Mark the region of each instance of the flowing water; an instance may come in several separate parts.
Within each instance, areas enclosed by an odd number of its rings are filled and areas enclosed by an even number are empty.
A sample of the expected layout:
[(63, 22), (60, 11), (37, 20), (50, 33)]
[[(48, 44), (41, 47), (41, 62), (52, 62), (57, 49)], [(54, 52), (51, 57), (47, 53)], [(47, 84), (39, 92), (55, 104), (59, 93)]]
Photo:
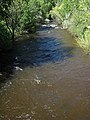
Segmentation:
[(0, 60), (1, 70), (0, 77), (3, 73), (4, 74), (3, 79), (0, 84), (0, 120), (90, 120), (90, 58), (89, 56), (84, 54), (82, 50), (79, 47), (78, 48), (74, 39), (70, 34), (69, 32), (53, 25), (42, 25), (40, 29), (36, 34), (28, 36), (28, 35), (18, 38), (17, 44), (14, 49), (15, 49), (14, 53), (7, 56), (7, 58), (3, 58), (4, 54)]

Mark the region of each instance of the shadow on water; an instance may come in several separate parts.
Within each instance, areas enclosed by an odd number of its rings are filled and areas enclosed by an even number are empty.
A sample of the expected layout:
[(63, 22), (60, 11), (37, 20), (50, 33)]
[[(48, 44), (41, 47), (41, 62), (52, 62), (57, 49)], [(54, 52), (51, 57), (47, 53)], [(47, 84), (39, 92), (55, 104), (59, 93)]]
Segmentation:
[[(34, 39), (30, 38), (28, 40), (18, 41), (17, 41), (14, 51), (10, 52), (11, 53), (2, 54), (0, 60), (0, 79), (3, 80), (1, 79), (6, 79), (13, 75), (13, 73), (14, 69), (19, 70), (21, 69), (19, 68), (23, 68), (28, 66), (33, 67), (40, 66), (46, 63), (51, 62), (62, 61), (73, 56), (73, 53), (74, 47), (70, 47), (64, 46), (62, 45), (64, 44), (60, 38), (58, 38), (50, 36), (42, 36), (38, 35), (38, 37), (34, 37)], [(44, 31), (49, 30), (49, 31), (53, 29), (53, 27), (45, 26), (43, 26), (41, 27), (39, 32), (42, 31)]]
[(60, 39), (52, 37), (42, 37), (44, 38), (40, 37), (42, 38), (38, 38), (34, 40), (30, 40), (26, 41), (22, 44), (19, 46), (17, 46), (20, 48), (18, 52), (18, 47), (17, 49), (16, 57), (17, 56), (16, 64), (18, 64), (23, 67), (30, 66), (30, 67), (39, 66), (45, 63), (51, 62), (62, 61), (73, 56), (73, 53), (72, 52), (74, 48), (72, 47), (64, 47), (63, 44)]
[(4, 87), (3, 86), (7, 81), (8, 80), (13, 76), (13, 70), (14, 66), (13, 68), (14, 64), (14, 60), (13, 51), (10, 51), (6, 53), (1, 53), (0, 56), (0, 88)]

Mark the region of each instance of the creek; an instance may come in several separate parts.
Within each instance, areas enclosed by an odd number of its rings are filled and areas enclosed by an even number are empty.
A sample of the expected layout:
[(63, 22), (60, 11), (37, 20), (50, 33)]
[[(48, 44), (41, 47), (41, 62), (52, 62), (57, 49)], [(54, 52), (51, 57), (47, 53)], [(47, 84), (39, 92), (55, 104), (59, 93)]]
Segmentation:
[(0, 120), (90, 120), (90, 56), (84, 54), (81, 48), (78, 47), (75, 40), (67, 30), (64, 30), (52, 23), (46, 25), (42, 25), (38, 31), (34, 34), (28, 35), (23, 35), (18, 38), (16, 45), (14, 49), (14, 52), (9, 55), (2, 55), (2, 58), (0, 58), (1, 76), (3, 73), (3, 79), (0, 83)]

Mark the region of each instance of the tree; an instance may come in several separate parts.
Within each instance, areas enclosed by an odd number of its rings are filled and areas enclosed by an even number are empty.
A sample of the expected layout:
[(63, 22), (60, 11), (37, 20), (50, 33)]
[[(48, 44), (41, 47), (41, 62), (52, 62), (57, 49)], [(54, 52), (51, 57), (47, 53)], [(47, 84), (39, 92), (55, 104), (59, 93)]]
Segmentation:
[(6, 12), (6, 14), (4, 18), (7, 28), (9, 31), (12, 37), (12, 44), (14, 44), (15, 40), (14, 41), (15, 31), (17, 31), (17, 29), (20, 25), (20, 19), (23, 13), (23, 7), (22, 7), (24, 3), (24, 1), (22, 0), (13, 0), (11, 3), (11, 4), (8, 8)]
[[(37, 27), (41, 20), (42, 18), (42, 20), (48, 17), (49, 17), (49, 12), (55, 5), (57, 0), (32, 0), (34, 1), (30, 0), (0, 0), (0, 24), (3, 29), (2, 29), (4, 33), (4, 29), (8, 33), (10, 34), (8, 40), (9, 41), (11, 42), (12, 40), (12, 45), (14, 44), (15, 40), (15, 35), (19, 34), (23, 31), (25, 31), (23, 30), (30, 32), (28, 33), (35, 32), (37, 28)], [(7, 38), (5, 35), (4, 37), (1, 35), (3, 39), (5, 36), (5, 42)]]
[(0, 52), (3, 48), (5, 51), (8, 47), (9, 50), (10, 46), (10, 34), (6, 26), (4, 19), (6, 15), (6, 12), (11, 3), (11, 0), (0, 0)]

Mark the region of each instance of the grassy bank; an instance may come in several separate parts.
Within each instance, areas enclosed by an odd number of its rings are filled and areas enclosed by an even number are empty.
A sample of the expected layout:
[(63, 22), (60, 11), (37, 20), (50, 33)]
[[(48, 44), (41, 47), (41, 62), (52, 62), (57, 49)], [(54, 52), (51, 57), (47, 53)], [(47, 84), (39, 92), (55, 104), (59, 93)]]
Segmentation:
[(68, 29), (75, 37), (79, 46), (83, 48), (83, 49), (86, 53), (90, 52), (90, 1), (88, 0), (78, 0), (80, 1), (74, 0), (69, 1), (67, 0), (62, 0), (62, 2), (58, 4), (57, 5), (57, 6), (52, 9), (51, 12), (52, 17), (56, 19), (56, 21), (60, 24), (62, 24), (63, 28), (68, 28)]

